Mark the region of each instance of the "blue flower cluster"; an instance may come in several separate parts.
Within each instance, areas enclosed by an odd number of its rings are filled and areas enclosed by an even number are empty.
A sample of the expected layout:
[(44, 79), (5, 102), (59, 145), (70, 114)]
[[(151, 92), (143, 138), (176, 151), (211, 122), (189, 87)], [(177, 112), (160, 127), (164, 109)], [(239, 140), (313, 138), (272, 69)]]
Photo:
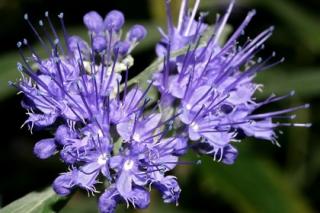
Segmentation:
[[(189, 150), (208, 155), (226, 164), (233, 164), (239, 152), (231, 143), (240, 142), (241, 137), (250, 136), (271, 141), (278, 145), (274, 128), (281, 126), (309, 126), (309, 124), (287, 123), (274, 122), (275, 119), (284, 118), (293, 119), (294, 116), (286, 114), (299, 109), (308, 107), (308, 105), (266, 113), (254, 113), (257, 109), (266, 104), (281, 100), (294, 94), (279, 97), (272, 95), (266, 101), (256, 102), (253, 96), (262, 86), (252, 81), (256, 74), (281, 61), (270, 63), (275, 54), (264, 60), (255, 58), (255, 54), (263, 48), (263, 44), (272, 34), (272, 28), (267, 29), (253, 39), (240, 46), (237, 40), (255, 13), (251, 11), (239, 27), (224, 45), (220, 44), (221, 36), (233, 6), (233, 1), (224, 16), (218, 18), (213, 28), (203, 22), (205, 14), (195, 19), (200, 1), (196, 0), (194, 6), (189, 12), (187, 0), (182, 0), (181, 8), (177, 28), (172, 21), (169, 1), (166, 1), (168, 24), (167, 34), (161, 29), (162, 38), (156, 47), (157, 56), (164, 59), (162, 64), (154, 73), (148, 87), (144, 90), (135, 85), (128, 87), (128, 72), (134, 61), (131, 52), (139, 42), (145, 38), (147, 31), (142, 25), (135, 25), (123, 36), (124, 15), (115, 10), (108, 13), (104, 19), (97, 13), (93, 11), (86, 14), (83, 19), (89, 34), (89, 43), (77, 36), (70, 36), (64, 27), (63, 14), (59, 14), (65, 42), (61, 42), (48, 14), (44, 13), (47, 20), (38, 22), (46, 37), (41, 37), (25, 14), (25, 19), (39, 40), (47, 54), (47, 58), (41, 58), (26, 39), (17, 43), (23, 62), (17, 64), (22, 77), (17, 83), (10, 83), (25, 95), (21, 105), (27, 110), (28, 117), (24, 124), (31, 130), (49, 128), (54, 131), (54, 137), (41, 140), (35, 144), (34, 154), (42, 160), (58, 154), (63, 162), (68, 165), (69, 171), (59, 175), (53, 182), (53, 189), (61, 196), (68, 196), (76, 186), (93, 194), (98, 193), (97, 186), (104, 185), (106, 189), (99, 198), (99, 211), (105, 213), (115, 212), (117, 204), (123, 202), (136, 208), (146, 208), (150, 201), (149, 188), (153, 187), (159, 190), (165, 203), (177, 203), (181, 191), (176, 177), (166, 174), (180, 164), (185, 164), (178, 159)], [(159, 90), (161, 97), (157, 104), (147, 96), (152, 85)], [(31, 52), (31, 57), (26, 57), (23, 51), (23, 45)], [(187, 51), (177, 56), (172, 53), (183, 48)], [(210, 37), (204, 42), (203, 36), (211, 31)]]

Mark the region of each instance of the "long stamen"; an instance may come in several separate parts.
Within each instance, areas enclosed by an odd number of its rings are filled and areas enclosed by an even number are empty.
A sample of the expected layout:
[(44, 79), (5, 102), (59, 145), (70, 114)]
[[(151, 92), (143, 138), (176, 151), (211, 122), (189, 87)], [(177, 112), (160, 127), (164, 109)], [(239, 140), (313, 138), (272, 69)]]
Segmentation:
[(189, 21), (188, 25), (184, 34), (186, 37), (190, 32), (191, 28), (196, 14), (200, 3), (200, 0), (196, 0), (196, 2), (195, 2), (191, 16), (189, 17)]
[(58, 16), (58, 17), (60, 20), (61, 25), (62, 29), (65, 42), (65, 44), (67, 48), (68, 52), (70, 52), (68, 44), (69, 35), (68, 34), (65, 26), (64, 19), (63, 20), (64, 14), (62, 13), (61, 12)]
[(224, 46), (224, 48), (230, 47), (228, 46), (231, 45), (235, 40), (236, 39), (238, 38), (243, 31), (244, 29), (249, 23), (253, 17), (256, 13), (256, 12), (257, 11), (253, 10), (249, 12), (245, 19), (242, 23), (233, 34), (228, 40), (226, 44)]
[(57, 38), (59, 42), (58, 43), (59, 46), (61, 51), (62, 51), (63, 55), (64, 53), (64, 51), (59, 39), (59, 37), (54, 27), (50, 18), (49, 13), (47, 10), (45, 13), (45, 17), (46, 17), (49, 24), (51, 30), (55, 38), (55, 41)]
[(187, 0), (182, 0), (182, 1), (179, 14), (179, 18), (178, 23), (177, 30), (180, 32), (182, 25), (184, 21), (185, 15), (186, 17), (187, 8), (189, 1)]
[[(170, 2), (172, 0), (165, 0), (165, 5), (167, 17), (167, 21), (168, 33), (170, 35), (173, 35), (174, 28), (173, 23), (172, 15), (171, 11)], [(170, 37), (172, 36), (168, 36)]]
[(37, 31), (32, 24), (29, 19), (28, 14), (26, 14), (25, 13), (24, 18), (27, 22), (33, 32), (37, 38), (40, 42), (43, 47), (46, 51), (49, 56), (50, 54), (50, 52), (48, 47)]
[(217, 44), (218, 40), (219, 40), (223, 30), (224, 29), (228, 19), (229, 19), (229, 17), (234, 6), (235, 0), (232, 0), (228, 7), (227, 11), (224, 16), (221, 22), (217, 28), (213, 42), (215, 44)]
[(272, 112), (260, 114), (256, 114), (248, 116), (248, 118), (253, 119), (259, 119), (264, 118), (271, 117), (275, 115), (285, 114), (288, 113), (301, 109), (306, 109), (310, 107), (310, 105), (309, 104), (305, 104), (300, 106), (290, 108), (288, 109)]

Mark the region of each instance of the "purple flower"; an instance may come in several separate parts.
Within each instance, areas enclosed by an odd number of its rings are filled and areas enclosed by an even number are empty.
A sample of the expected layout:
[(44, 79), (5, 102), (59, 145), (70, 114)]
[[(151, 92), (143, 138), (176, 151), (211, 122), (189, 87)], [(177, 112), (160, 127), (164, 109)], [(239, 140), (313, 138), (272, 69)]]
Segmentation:
[(129, 31), (127, 35), (129, 41), (132, 42), (138, 42), (144, 39), (147, 34), (147, 32), (145, 28), (141, 25), (134, 25)]
[[(161, 106), (171, 108), (173, 103), (178, 103), (178, 109), (181, 113), (178, 117), (181, 123), (173, 127), (179, 129), (184, 128), (190, 140), (195, 142), (195, 146), (199, 143), (206, 144), (207, 148), (204, 153), (209, 155), (228, 164), (232, 163), (237, 156), (237, 152), (230, 144), (237, 141), (236, 137), (241, 129), (245, 135), (268, 140), (278, 145), (274, 128), (281, 126), (299, 126), (306, 127), (310, 124), (296, 124), (280, 123), (274, 120), (292, 111), (310, 107), (305, 105), (268, 113), (256, 114), (255, 111), (263, 105), (283, 99), (294, 94), (281, 97), (272, 97), (261, 103), (255, 102), (254, 94), (262, 87), (252, 81), (257, 73), (283, 61), (269, 62), (275, 58), (274, 52), (269, 58), (254, 60), (255, 53), (261, 50), (266, 40), (272, 35), (273, 27), (268, 28), (253, 39), (248, 41), (242, 46), (236, 42), (255, 14), (255, 11), (250, 11), (245, 19), (239, 27), (223, 45), (219, 44), (220, 37), (230, 15), (234, 4), (233, 0), (224, 15), (216, 21), (214, 31), (206, 44), (202, 46), (199, 38), (204, 35), (206, 27), (202, 22), (204, 16), (200, 15), (199, 21), (194, 20), (199, 1), (196, 2), (190, 16), (185, 12), (188, 1), (182, 1), (178, 26), (174, 28), (170, 14), (169, 1), (167, 1), (168, 27), (168, 33), (163, 35), (162, 40), (156, 48), (158, 55), (165, 56), (162, 70), (153, 75), (154, 84), (161, 94)], [(173, 51), (189, 45), (187, 52), (177, 57), (171, 57)], [(192, 48), (191, 44), (196, 44)]]
[(104, 22), (105, 28), (110, 31), (114, 31), (118, 32), (122, 27), (124, 24), (124, 16), (121, 11), (116, 10), (114, 10), (110, 12), (106, 15)]
[[(130, 55), (137, 44), (146, 37), (148, 31), (141, 25), (134, 25), (123, 37), (124, 16), (120, 11), (114, 10), (108, 13), (104, 20), (95, 10), (84, 15), (83, 21), (89, 33), (89, 42), (78, 36), (68, 34), (63, 20), (63, 13), (59, 15), (64, 34), (64, 42), (60, 41), (50, 19), (49, 14), (45, 12), (46, 22), (40, 21), (40, 28), (48, 24), (51, 31), (46, 33), (46, 39), (42, 38), (26, 14), (25, 19), (39, 40), (47, 54), (46, 58), (41, 58), (25, 38), (17, 44), (22, 61), (16, 65), (22, 77), (15, 83), (9, 83), (25, 95), (21, 105), (27, 110), (28, 117), (24, 123), (30, 130), (48, 128), (54, 132), (54, 138), (42, 139), (34, 145), (34, 154), (42, 160), (58, 153), (61, 159), (69, 168), (68, 172), (60, 174), (53, 182), (53, 191), (62, 196), (67, 196), (76, 188), (81, 188), (92, 194), (98, 193), (96, 187), (103, 182), (106, 188), (99, 198), (99, 211), (103, 213), (114, 213), (118, 204), (123, 203), (136, 208), (147, 208), (150, 202), (150, 190), (152, 186), (160, 192), (165, 203), (178, 203), (181, 190), (176, 177), (168, 174), (179, 164), (192, 165), (199, 162), (183, 162), (178, 159), (190, 150), (210, 156), (215, 160), (229, 165), (234, 163), (239, 154), (233, 143), (238, 142), (241, 135), (268, 140), (278, 145), (275, 128), (283, 126), (294, 126), (309, 127), (309, 124), (277, 122), (278, 118), (294, 119), (289, 113), (309, 107), (308, 104), (278, 111), (257, 114), (257, 109), (267, 104), (291, 97), (294, 93), (283, 96), (272, 96), (259, 103), (253, 95), (263, 87), (253, 81), (257, 73), (282, 61), (271, 62), (275, 57), (275, 53), (266, 59), (256, 59), (255, 53), (263, 49), (263, 44), (272, 35), (273, 27), (267, 29), (242, 45), (238, 43), (238, 39), (256, 12), (251, 11), (225, 44), (220, 44), (221, 36), (234, 4), (233, 0), (224, 15), (217, 20), (214, 29), (203, 22), (206, 14), (202, 13), (196, 18), (200, 0), (196, 0), (192, 9), (188, 13), (188, 0), (183, 0), (177, 26), (173, 24), (170, 8), (169, 0), (165, 0), (168, 20), (167, 34), (160, 30), (162, 38), (155, 48), (159, 57), (163, 58), (163, 66), (154, 70), (152, 78), (145, 91), (129, 82), (129, 71), (135, 59)], [(148, 93), (153, 85), (157, 88), (161, 96), (159, 101), (148, 98)], [(183, 48), (187, 51), (173, 58), (172, 53)], [(22, 46), (31, 50), (31, 56), (25, 56)], [(209, 39), (204, 39), (210, 31)]]
[(34, 153), (37, 157), (41, 159), (45, 159), (50, 157), (57, 151), (57, 147), (54, 139), (50, 138), (48, 139), (43, 139), (36, 143), (34, 149)]
[(117, 205), (120, 200), (120, 198), (116, 189), (114, 185), (110, 185), (105, 191), (99, 198), (99, 211), (102, 213), (111, 213), (115, 212), (116, 208)]
[(60, 195), (62, 196), (66, 196), (70, 194), (71, 192), (71, 188), (73, 187), (73, 183), (72, 176), (73, 176), (71, 172), (66, 173), (62, 174), (55, 179), (52, 186), (55, 192)]
[(88, 13), (83, 17), (83, 21), (85, 25), (88, 29), (89, 30), (98, 33), (102, 31), (103, 31), (104, 26), (103, 25), (103, 20), (101, 16), (96, 12), (94, 11), (92, 11)]
[(178, 205), (178, 201), (180, 194), (181, 190), (177, 181), (175, 177), (173, 176), (167, 176), (157, 182), (154, 183), (154, 186), (161, 192), (162, 196), (163, 199), (165, 203), (176, 203), (176, 205)]

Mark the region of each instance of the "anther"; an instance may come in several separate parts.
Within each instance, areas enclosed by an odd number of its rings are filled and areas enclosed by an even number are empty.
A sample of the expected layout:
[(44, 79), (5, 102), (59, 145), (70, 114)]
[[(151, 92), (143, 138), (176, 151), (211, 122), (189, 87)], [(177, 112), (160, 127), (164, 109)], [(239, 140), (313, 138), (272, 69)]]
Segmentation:
[(257, 60), (257, 63), (261, 63), (262, 62), (262, 58), (260, 56)]
[(58, 18), (62, 19), (64, 17), (64, 13), (61, 12), (58, 16)]
[(21, 63), (19, 61), (17, 64), (17, 68), (19, 71), (23, 71), (23, 67)]
[(57, 37), (54, 41), (55, 46), (56, 45), (60, 43), (58, 42), (60, 42), (58, 38)]
[(292, 115), (288, 118), (292, 120), (296, 118), (296, 117), (295, 113), (294, 115)]
[(19, 49), (22, 45), (22, 42), (18, 41), (20, 42), (17, 42), (17, 46)]

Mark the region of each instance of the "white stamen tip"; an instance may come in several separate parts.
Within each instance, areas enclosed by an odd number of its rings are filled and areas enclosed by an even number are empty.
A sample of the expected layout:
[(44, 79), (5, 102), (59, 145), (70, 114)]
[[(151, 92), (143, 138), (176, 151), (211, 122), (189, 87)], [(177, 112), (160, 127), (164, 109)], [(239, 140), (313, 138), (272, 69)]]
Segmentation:
[(262, 62), (262, 58), (260, 56), (257, 60), (258, 63), (261, 63)]
[(24, 38), (23, 40), (23, 44), (27, 45), (28, 43), (27, 39)]
[(17, 68), (19, 71), (23, 71), (23, 67), (21, 63), (19, 61), (17, 64)]
[(28, 20), (28, 14), (26, 14), (28, 13), (24, 14), (24, 19), (27, 20)]
[(42, 20), (39, 20), (39, 26), (44, 26), (44, 24)]
[(308, 128), (312, 126), (312, 124), (310, 123), (293, 123), (292, 126), (295, 127), (303, 127)]
[(57, 16), (62, 19), (64, 17), (64, 13), (61, 13)]
[(256, 14), (256, 10), (254, 9), (253, 9), (249, 12), (251, 16), (255, 15)]
[(45, 17), (48, 17), (49, 16), (49, 12), (47, 11), (45, 11)]
[(310, 108), (310, 104), (306, 104), (305, 103), (304, 108)]
[(295, 94), (295, 90), (293, 90), (290, 92), (290, 96), (294, 96)]
[(58, 38), (54, 40), (54, 44), (57, 45), (59, 43), (59, 39)]
[(19, 42), (17, 42), (17, 46), (19, 49), (22, 45), (22, 44), (19, 40)]
[(294, 115), (292, 115), (291, 114), (290, 119), (295, 119), (296, 117), (295, 113)]
[(313, 125), (310, 123), (306, 123), (305, 126), (309, 128), (310, 127)]

